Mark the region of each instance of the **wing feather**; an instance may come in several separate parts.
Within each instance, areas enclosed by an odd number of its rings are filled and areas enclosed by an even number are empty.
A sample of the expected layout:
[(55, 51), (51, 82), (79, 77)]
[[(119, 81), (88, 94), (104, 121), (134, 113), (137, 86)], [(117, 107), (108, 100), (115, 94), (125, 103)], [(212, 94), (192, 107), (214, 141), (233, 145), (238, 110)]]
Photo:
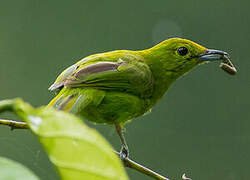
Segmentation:
[(121, 58), (113, 59), (110, 61), (100, 57), (99, 61), (95, 58), (93, 62), (85, 61), (82, 60), (83, 64), (79, 63), (79, 62), (67, 69), (59, 76), (54, 84), (49, 88), (52, 90), (59, 88), (63, 86), (68, 87), (91, 87), (106, 90), (119, 91), (133, 93), (137, 95), (144, 96), (150, 96), (152, 92), (153, 88), (153, 80), (151, 72), (148, 66), (143, 62), (136, 59), (132, 59), (131, 58), (123, 60)]

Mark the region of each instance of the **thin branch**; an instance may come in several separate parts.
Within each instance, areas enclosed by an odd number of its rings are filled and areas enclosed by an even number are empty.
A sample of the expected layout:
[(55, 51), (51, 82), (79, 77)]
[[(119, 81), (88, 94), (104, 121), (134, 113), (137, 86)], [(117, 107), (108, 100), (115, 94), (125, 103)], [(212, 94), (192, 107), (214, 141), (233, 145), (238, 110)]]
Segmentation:
[(11, 130), (18, 129), (28, 129), (28, 127), (27, 123), (23, 122), (16, 121), (12, 120), (0, 119), (0, 124), (10, 126)]
[[(161, 175), (146, 167), (142, 165), (141, 165), (127, 157), (128, 158), (123, 159), (123, 162), (124, 166), (135, 170), (142, 173), (143, 174), (147, 175), (157, 180), (169, 180), (169, 179)], [(182, 176), (182, 180), (193, 180), (190, 178), (186, 177), (186, 176), (184, 173)], [(117, 152), (116, 152), (116, 153), (120, 154)]]
[(127, 167), (135, 170), (151, 177), (157, 180), (169, 180), (169, 179), (159, 174), (148, 168), (143, 166), (144, 165), (141, 165), (127, 157), (127, 159), (126, 157), (123, 161), (124, 165), (125, 166)]
[[(125, 167), (127, 167), (135, 170), (141, 173), (151, 177), (157, 180), (169, 180), (169, 179), (161, 175), (146, 167), (132, 160), (128, 157), (121, 159)], [(115, 152), (120, 158), (120, 153), (116, 151)]]

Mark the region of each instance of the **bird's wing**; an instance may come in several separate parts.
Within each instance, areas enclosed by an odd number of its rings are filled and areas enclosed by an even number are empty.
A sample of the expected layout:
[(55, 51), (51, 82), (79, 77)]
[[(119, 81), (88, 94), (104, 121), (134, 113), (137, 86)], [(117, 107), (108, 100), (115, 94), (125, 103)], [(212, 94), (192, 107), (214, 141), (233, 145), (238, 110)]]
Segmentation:
[(120, 58), (112, 59), (109, 62), (107, 59), (103, 60), (103, 58), (90, 62), (82, 64), (77, 64), (72, 66), (65, 70), (55, 84), (53, 85), (52, 90), (58, 88), (62, 86), (71, 87), (92, 87), (105, 90), (109, 90), (126, 92), (144, 96), (149, 96), (152, 92), (153, 80), (151, 72), (149, 68), (146, 64), (141, 61), (138, 61), (138, 59), (133, 59), (132, 60), (130, 56), (129, 60)]

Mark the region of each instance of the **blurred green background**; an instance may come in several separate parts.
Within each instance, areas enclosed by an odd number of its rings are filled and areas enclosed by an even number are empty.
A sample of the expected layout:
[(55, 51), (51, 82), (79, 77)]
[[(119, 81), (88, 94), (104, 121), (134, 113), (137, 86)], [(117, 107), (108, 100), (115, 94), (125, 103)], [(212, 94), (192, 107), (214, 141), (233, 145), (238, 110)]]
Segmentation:
[[(172, 37), (181, 37), (193, 40), (207, 47), (227, 51), (238, 70), (238, 74), (232, 78), (218, 67), (219, 63), (212, 63), (200, 66), (187, 75), (181, 78), (172, 86), (163, 100), (158, 103), (151, 113), (126, 125), (126, 134), (130, 149), (132, 158), (172, 179), (181, 179), (180, 176), (185, 173), (194, 179), (209, 180), (213, 179), (228, 180), (249, 180), (250, 154), (250, 83), (249, 76), (250, 62), (249, 58), (250, 26), (249, 1), (190, 0), (186, 1), (160, 0), (155, 1), (115, 0), (98, 1), (94, 0), (55, 0), (51, 1), (31, 0), (0, 0), (0, 11), (0, 99), (20, 97), (36, 106), (46, 105), (53, 96), (47, 89), (61, 71), (83, 57), (95, 53), (119, 49), (141, 49), (148, 48), (165, 39)], [(0, 126), (0, 155), (19, 161), (31, 169), (44, 180), (54, 180), (58, 178), (53, 168), (36, 138), (30, 132), (23, 130), (10, 131), (8, 127)], [(120, 142), (113, 127), (89, 124), (96, 128), (118, 149)], [(128, 173), (132, 180), (150, 180), (150, 178), (128, 169)], [(0, 117), (13, 118), (10, 114), (5, 114)]]

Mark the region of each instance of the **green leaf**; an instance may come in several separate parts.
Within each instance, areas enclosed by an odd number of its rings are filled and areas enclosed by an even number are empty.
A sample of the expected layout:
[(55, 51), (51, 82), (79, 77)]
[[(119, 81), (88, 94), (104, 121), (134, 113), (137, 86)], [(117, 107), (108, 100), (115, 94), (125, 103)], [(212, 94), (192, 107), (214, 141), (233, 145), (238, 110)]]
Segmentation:
[[(31, 110), (30, 106), (24, 105), (20, 105), (22, 110), (21, 114), (29, 125), (31, 129), (39, 138), (41, 143), (44, 147), (51, 161), (57, 169), (62, 180), (81, 180), (79, 179), (88, 180), (126, 180), (128, 179), (123, 166), (120, 160), (114, 152), (112, 148), (109, 144), (97, 131), (90, 128), (83, 123), (82, 120), (71, 114), (45, 107)], [(26, 108), (30, 113), (24, 112)]]
[(19, 163), (12, 160), (6, 158), (0, 157), (0, 179), (3, 180), (39, 180), (37, 176), (28, 169)]

